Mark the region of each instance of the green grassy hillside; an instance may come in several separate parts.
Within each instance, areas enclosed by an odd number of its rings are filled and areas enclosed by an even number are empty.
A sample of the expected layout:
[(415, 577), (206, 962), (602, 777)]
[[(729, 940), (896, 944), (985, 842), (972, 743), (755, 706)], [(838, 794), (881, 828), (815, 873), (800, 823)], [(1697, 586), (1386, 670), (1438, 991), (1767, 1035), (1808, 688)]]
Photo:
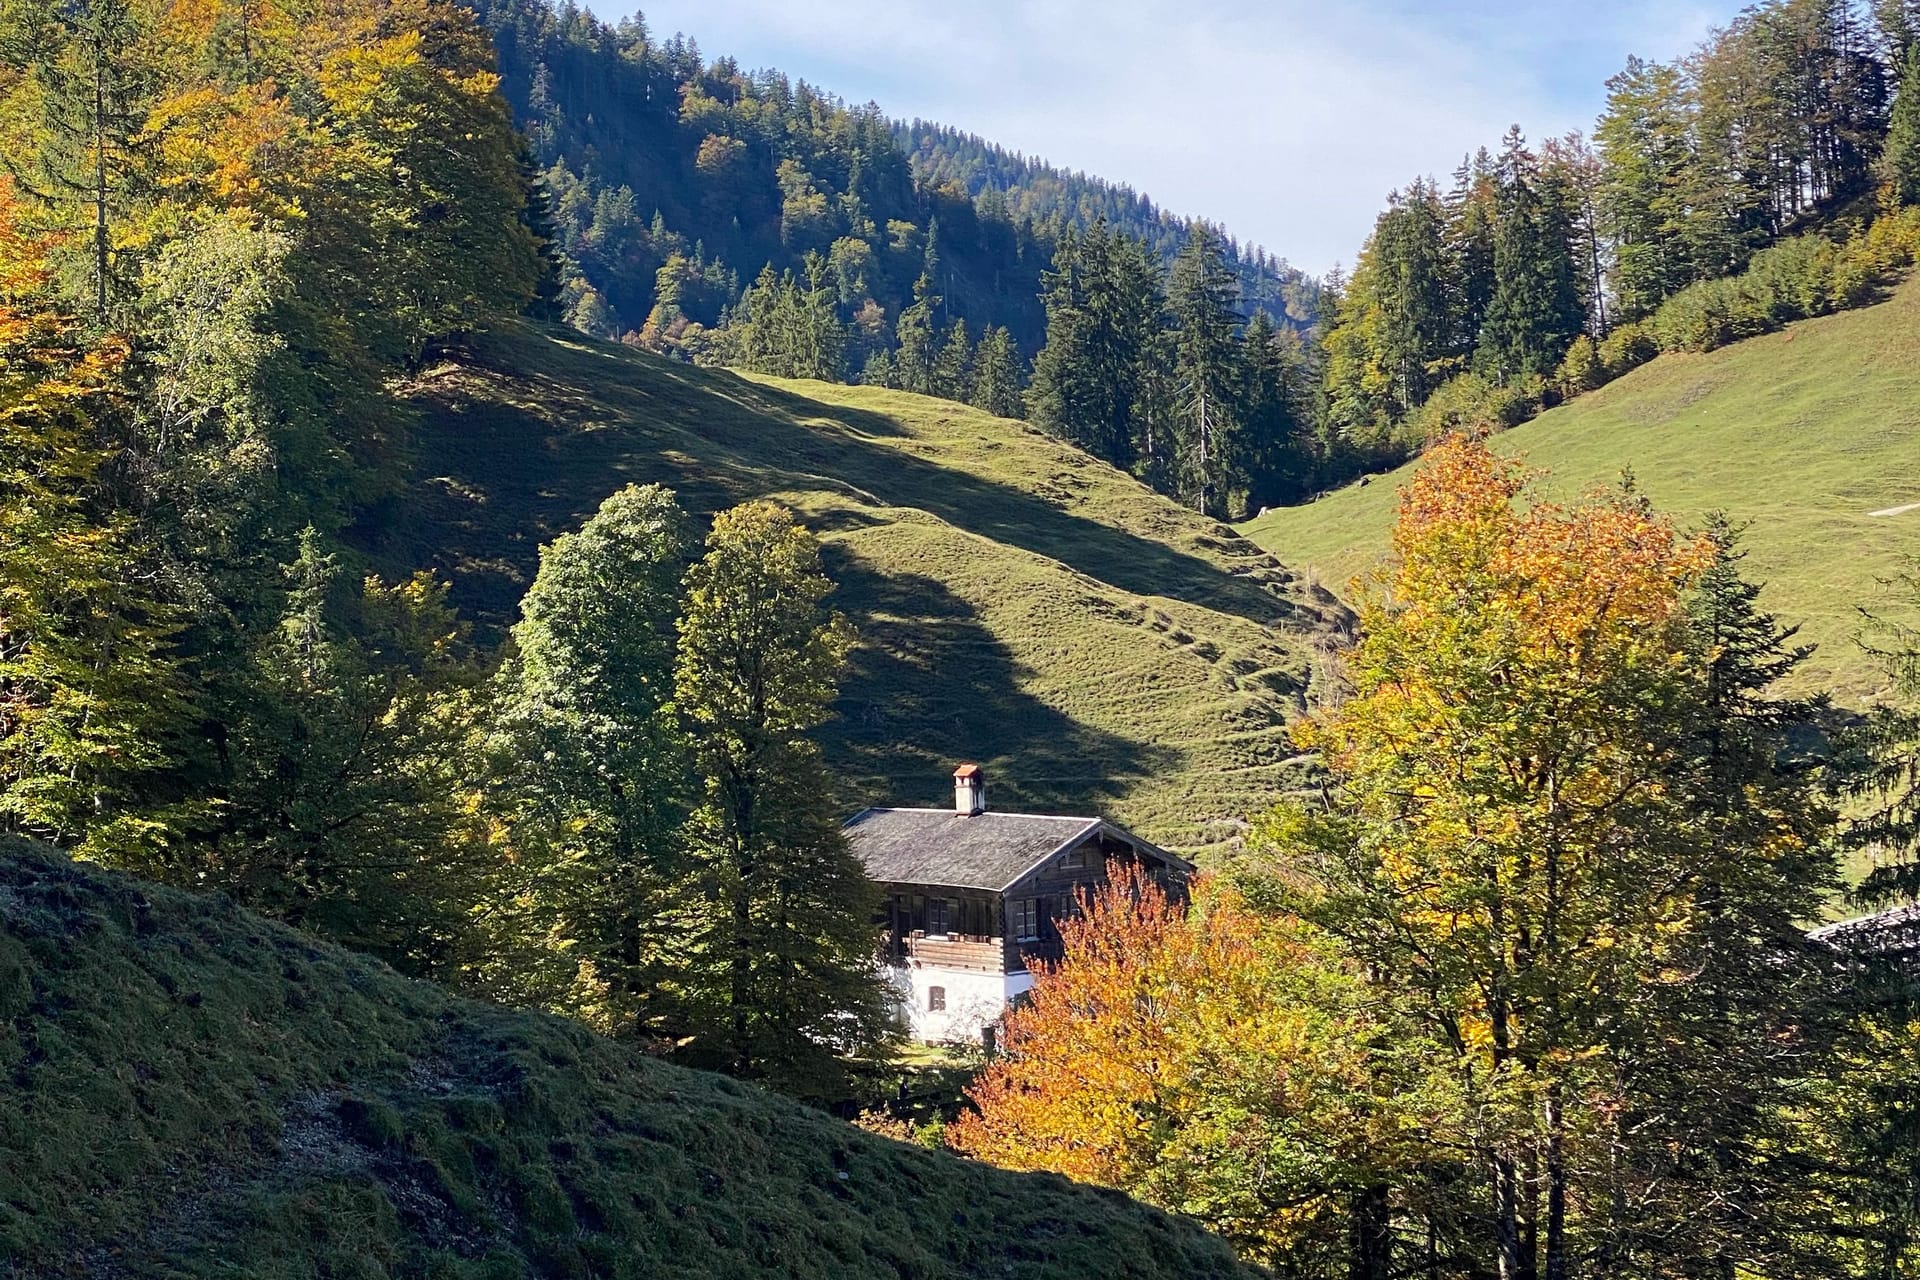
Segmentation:
[(1338, 624), (1338, 609), (1229, 528), (1193, 515), (1115, 471), (1024, 426), (947, 402), (865, 388), (759, 380), (689, 367), (563, 332), (520, 328), (483, 338), (471, 354), (428, 371), (412, 391), (425, 423), (417, 479), (369, 547), (387, 570), (433, 564), (451, 575), (462, 610), (494, 627), (511, 621), (542, 542), (575, 525), (625, 482), (666, 482), (700, 515), (763, 494), (795, 505), (825, 540), (837, 599), (862, 634), (828, 744), (849, 803), (948, 803), (951, 765), (976, 759), (988, 766), (997, 805), (1045, 810), (1101, 810), (1164, 843), (1195, 849), (1231, 838), (1239, 819), (1265, 805), (1293, 774), (1283, 723), (1304, 704), (1316, 652)]
[[(1715, 508), (1750, 524), (1748, 572), (1768, 585), (1763, 602), (1819, 648), (1795, 679), (1801, 689), (1827, 689), (1849, 703), (1869, 699), (1882, 684), (1878, 669), (1853, 643), (1861, 607), (1879, 598), (1878, 583), (1908, 555), (1920, 554), (1920, 507), (1897, 514), (1877, 514), (1920, 502), (1920, 278), (1875, 307), (1818, 319), (1705, 355), (1670, 355), (1497, 438), (1495, 446), (1550, 472), (1546, 491), (1562, 496), (1615, 480), (1628, 468), (1654, 503), (1688, 522)], [(1275, 555), (1337, 590), (1383, 555), (1402, 472), (1251, 521), (1242, 531)]]
[(563, 1020), (469, 1003), (210, 898), (180, 893), (79, 865), (54, 852), (0, 840), (0, 1199), (0, 1277), (229, 1278), (233, 1280), (562, 1277), (1020, 1277), (1041, 1280), (1249, 1276), (1216, 1238), (1120, 1196), (1047, 1175), (1019, 1175), (883, 1139), (737, 1082), (659, 1064)]

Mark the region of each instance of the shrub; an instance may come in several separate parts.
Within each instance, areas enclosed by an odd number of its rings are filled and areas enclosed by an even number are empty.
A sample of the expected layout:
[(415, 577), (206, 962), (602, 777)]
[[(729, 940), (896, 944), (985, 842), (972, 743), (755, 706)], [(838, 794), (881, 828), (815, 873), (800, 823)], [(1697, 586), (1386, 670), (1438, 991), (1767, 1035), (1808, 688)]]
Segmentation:
[(1470, 432), (1507, 429), (1529, 419), (1546, 407), (1549, 389), (1546, 381), (1535, 374), (1499, 385), (1479, 374), (1470, 372), (1456, 376), (1441, 386), (1414, 414), (1410, 422), (1414, 436), (1428, 444), (1462, 431)]
[(1643, 322), (1637, 321), (1617, 328), (1598, 343), (1598, 357), (1601, 368), (1602, 383), (1615, 379), (1650, 361), (1660, 353), (1660, 347), (1649, 327)]

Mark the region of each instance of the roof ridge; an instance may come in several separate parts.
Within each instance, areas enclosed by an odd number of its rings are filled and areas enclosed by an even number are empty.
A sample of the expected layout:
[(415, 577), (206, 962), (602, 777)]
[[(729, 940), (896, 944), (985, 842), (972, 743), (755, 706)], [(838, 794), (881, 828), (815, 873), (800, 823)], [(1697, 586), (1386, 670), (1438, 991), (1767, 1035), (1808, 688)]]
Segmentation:
[(1067, 821), (1081, 823), (1107, 820), (1096, 815), (1052, 814), (1031, 813), (1022, 811), (988, 809), (973, 815), (961, 814), (950, 808), (941, 807), (891, 806), (871, 806), (853, 817), (868, 813), (926, 813), (968, 818), (997, 817), (1029, 818), (1053, 821)]

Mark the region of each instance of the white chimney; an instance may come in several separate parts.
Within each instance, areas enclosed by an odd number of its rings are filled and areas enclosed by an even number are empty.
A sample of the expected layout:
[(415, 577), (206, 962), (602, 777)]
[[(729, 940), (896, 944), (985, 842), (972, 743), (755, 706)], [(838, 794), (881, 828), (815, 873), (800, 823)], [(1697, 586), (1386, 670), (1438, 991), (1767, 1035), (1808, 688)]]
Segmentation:
[(962, 764), (954, 773), (955, 791), (955, 813), (960, 816), (977, 816), (986, 810), (985, 778), (978, 764)]

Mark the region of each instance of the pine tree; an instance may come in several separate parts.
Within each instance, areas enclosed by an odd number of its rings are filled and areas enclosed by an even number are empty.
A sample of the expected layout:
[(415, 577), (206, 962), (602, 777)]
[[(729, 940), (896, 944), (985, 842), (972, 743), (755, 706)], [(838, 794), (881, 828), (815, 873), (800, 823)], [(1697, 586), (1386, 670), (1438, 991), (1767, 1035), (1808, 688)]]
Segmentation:
[(1168, 287), (1168, 313), (1173, 326), (1178, 405), (1174, 470), (1179, 496), (1197, 511), (1223, 517), (1240, 474), (1241, 380), (1236, 339), (1238, 283), (1227, 263), (1221, 238), (1210, 227), (1198, 226), (1173, 266)]
[(889, 1006), (873, 961), (877, 894), (844, 839), (818, 748), (806, 735), (827, 719), (851, 636), (847, 623), (822, 605), (833, 586), (820, 567), (818, 543), (785, 508), (757, 501), (718, 516), (704, 556), (688, 574), (676, 670), (676, 702), (694, 738), (703, 796), (690, 833), (694, 875), (712, 894), (695, 925), (696, 970), (687, 981), (696, 1004), (689, 1057), (808, 1096), (835, 1096), (842, 1054), (870, 1052), (893, 1034)]
[(1004, 325), (987, 329), (976, 352), (971, 404), (999, 417), (1018, 418), (1024, 414), (1022, 359), (1009, 331)]

